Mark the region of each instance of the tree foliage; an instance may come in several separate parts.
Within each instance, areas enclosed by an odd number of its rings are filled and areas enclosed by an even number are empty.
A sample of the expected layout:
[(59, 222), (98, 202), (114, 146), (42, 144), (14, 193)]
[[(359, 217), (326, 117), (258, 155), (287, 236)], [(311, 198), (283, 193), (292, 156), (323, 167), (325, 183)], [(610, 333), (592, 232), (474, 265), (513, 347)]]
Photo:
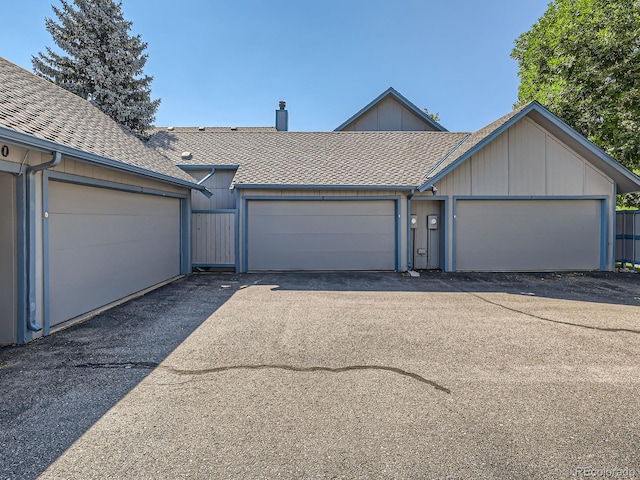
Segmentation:
[(433, 113), (429, 112), (428, 108), (424, 108), (423, 110), (425, 114), (435, 121), (439, 123), (440, 117), (438, 112)]
[(536, 99), (590, 140), (630, 169), (640, 170), (640, 0), (555, 0), (550, 3), (546, 12), (531, 28), (517, 39), (511, 55), (519, 64), (520, 83), (516, 107)]
[(142, 74), (148, 56), (143, 53), (147, 47), (140, 37), (129, 34), (132, 23), (124, 19), (120, 2), (112, 0), (73, 0), (73, 5), (65, 0), (61, 0), (61, 8), (52, 7), (59, 23), (50, 18), (46, 19), (46, 28), (55, 43), (66, 54), (60, 54), (47, 46), (45, 52), (31, 58), (35, 73), (90, 101), (118, 123), (140, 137), (152, 126), (160, 100), (151, 100), (152, 77)]

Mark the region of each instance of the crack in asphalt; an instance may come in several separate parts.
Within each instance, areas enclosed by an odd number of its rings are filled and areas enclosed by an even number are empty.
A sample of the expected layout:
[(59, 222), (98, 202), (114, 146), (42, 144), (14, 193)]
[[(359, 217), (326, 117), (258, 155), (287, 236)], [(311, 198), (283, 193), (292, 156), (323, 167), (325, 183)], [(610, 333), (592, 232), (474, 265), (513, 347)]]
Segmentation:
[(153, 369), (158, 367), (178, 375), (200, 375), (230, 371), (235, 370), (250, 370), (277, 369), (296, 372), (319, 372), (340, 373), (352, 371), (373, 370), (386, 371), (408, 377), (412, 379), (428, 385), (440, 391), (450, 394), (451, 390), (433, 381), (427, 379), (415, 373), (406, 371), (399, 368), (373, 365), (358, 365), (332, 368), (320, 366), (302, 367), (280, 364), (266, 364), (244, 365), (217, 367), (193, 370), (181, 369), (159, 364), (155, 362), (107, 362), (103, 363), (87, 363), (75, 365), (79, 368), (104, 369), (115, 369), (119, 368), (130, 369)]
[(103, 363), (87, 363), (74, 365), (79, 368), (102, 369), (115, 369), (119, 368), (130, 369), (153, 369), (159, 366), (158, 362), (107, 362)]
[(465, 290), (459, 287), (447, 284), (447, 285), (460, 291), (460, 292), (468, 294), (485, 302), (513, 312), (522, 314), (536, 319), (548, 322), (581, 328), (606, 332), (623, 332), (636, 334), (640, 334), (640, 330), (621, 328), (613, 328), (592, 326), (570, 322), (560, 320), (556, 320), (534, 314), (513, 308), (497, 302), (488, 299), (476, 293)]
[(340, 373), (352, 371), (373, 370), (386, 371), (408, 377), (412, 379), (428, 385), (440, 391), (450, 394), (451, 390), (433, 381), (427, 379), (415, 373), (409, 372), (395, 367), (391, 367), (372, 365), (359, 365), (340, 367), (335, 368), (319, 366), (303, 367), (279, 364), (258, 364), (254, 365), (244, 365), (217, 367), (205, 369), (191, 370), (186, 370), (165, 366), (160, 366), (178, 375), (200, 375), (212, 373), (217, 373), (235, 370), (248, 370), (277, 369), (296, 372), (319, 372)]

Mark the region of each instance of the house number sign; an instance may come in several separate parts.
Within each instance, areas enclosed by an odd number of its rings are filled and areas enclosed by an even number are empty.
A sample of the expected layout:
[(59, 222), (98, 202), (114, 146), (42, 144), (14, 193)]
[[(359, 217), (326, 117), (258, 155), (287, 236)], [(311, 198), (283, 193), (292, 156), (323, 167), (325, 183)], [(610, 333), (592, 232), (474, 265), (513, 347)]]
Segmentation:
[(1, 148), (1, 153), (3, 157), (8, 157), (9, 153), (9, 147), (5, 145), (4, 144)]

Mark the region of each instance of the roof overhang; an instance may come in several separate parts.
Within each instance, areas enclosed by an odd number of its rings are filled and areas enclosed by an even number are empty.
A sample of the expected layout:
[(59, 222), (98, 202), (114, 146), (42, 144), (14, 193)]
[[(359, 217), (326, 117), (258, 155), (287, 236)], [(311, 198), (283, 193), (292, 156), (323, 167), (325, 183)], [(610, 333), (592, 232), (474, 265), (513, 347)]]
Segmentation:
[(361, 190), (394, 191), (410, 191), (416, 188), (405, 185), (348, 185), (322, 184), (259, 184), (237, 183), (232, 186), (238, 189), (272, 189), (295, 190)]
[(476, 153), (482, 149), (504, 132), (524, 117), (528, 117), (563, 142), (570, 148), (616, 182), (618, 194), (634, 193), (640, 191), (640, 178), (583, 136), (539, 103), (534, 101), (492, 132), (448, 166), (432, 176), (427, 175), (423, 184), (417, 188), (419, 192), (423, 192), (450, 173)]
[(157, 172), (121, 162), (89, 152), (28, 134), (20, 132), (0, 125), (0, 139), (4, 140), (8, 142), (28, 149), (48, 153), (55, 151), (61, 153), (63, 157), (112, 169), (141, 176), (168, 183), (192, 189), (198, 190), (210, 197), (212, 194), (204, 186)]

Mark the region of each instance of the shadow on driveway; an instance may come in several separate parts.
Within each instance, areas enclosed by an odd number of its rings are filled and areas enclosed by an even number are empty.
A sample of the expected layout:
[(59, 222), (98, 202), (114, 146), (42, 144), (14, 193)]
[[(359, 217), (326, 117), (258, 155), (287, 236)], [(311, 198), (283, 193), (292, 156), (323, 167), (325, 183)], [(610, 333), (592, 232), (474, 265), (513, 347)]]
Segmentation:
[[(580, 274), (449, 274), (438, 272), (424, 272), (420, 279), (392, 273), (321, 273), (209, 274), (193, 275), (101, 314), (90, 320), (23, 347), (0, 348), (0, 384), (2, 391), (0, 406), (0, 478), (34, 478), (43, 472), (112, 407), (135, 387), (197, 328), (239, 290), (252, 285), (274, 285), (274, 290), (358, 292), (421, 292), (466, 293), (493, 304), (491, 293), (624, 305), (640, 305), (640, 278), (632, 274), (597, 273)], [(561, 323), (561, 318), (549, 319), (535, 313), (513, 310), (539, 319)], [(614, 331), (640, 333), (640, 325), (632, 329), (628, 323)], [(510, 306), (502, 301), (494, 304), (509, 310)], [(578, 327), (600, 329), (597, 325), (584, 324)]]
[(230, 275), (193, 275), (156, 290), (105, 312), (89, 320), (22, 347), (0, 347), (0, 388), (2, 392), (0, 406), (0, 478), (36, 478), (114, 405), (138, 384), (203, 322), (232, 296), (235, 289), (221, 287), (229, 285)]

